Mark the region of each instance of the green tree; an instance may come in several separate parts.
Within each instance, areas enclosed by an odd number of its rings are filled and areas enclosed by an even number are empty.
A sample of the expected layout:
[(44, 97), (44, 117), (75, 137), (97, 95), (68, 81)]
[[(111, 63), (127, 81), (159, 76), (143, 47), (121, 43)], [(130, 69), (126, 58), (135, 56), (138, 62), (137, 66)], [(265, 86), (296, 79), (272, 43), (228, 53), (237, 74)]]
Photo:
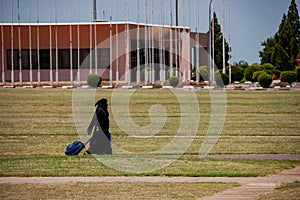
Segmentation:
[(274, 38), (275, 37), (269, 37), (271, 38), (267, 38), (266, 41), (262, 42), (262, 44), (260, 45), (264, 46), (263, 50), (259, 52), (259, 56), (261, 57), (261, 62), (262, 64), (267, 63), (274, 63), (272, 59), (273, 59), (273, 57), (276, 41)]
[(300, 24), (298, 10), (296, 5), (295, 0), (291, 0), (291, 3), (287, 14), (283, 14), (283, 16), (277, 32), (273, 37), (267, 38), (267, 41), (262, 42), (263, 50), (259, 52), (261, 59), (262, 64), (266, 63), (270, 63), (277, 67), (281, 71), (293, 70), (296, 63), (296, 59), (299, 52), (300, 46)]
[[(213, 31), (214, 39), (213, 44), (214, 46), (214, 62), (219, 70), (223, 68), (223, 34), (221, 31), (221, 27), (219, 23), (217, 18), (216, 13), (214, 13), (213, 18), (211, 22), (211, 26), (213, 30), (210, 31)], [(225, 66), (229, 65), (228, 64), (229, 56), (229, 45), (225, 39), (225, 61)], [(213, 52), (213, 49), (211, 49), (212, 50)]]

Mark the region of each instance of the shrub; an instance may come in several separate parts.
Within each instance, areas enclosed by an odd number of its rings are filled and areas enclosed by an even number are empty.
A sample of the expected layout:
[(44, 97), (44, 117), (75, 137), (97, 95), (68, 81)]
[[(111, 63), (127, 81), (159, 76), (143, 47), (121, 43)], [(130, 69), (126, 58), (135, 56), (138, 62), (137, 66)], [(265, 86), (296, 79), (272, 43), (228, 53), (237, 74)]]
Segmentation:
[(218, 72), (215, 74), (215, 78), (216, 84), (220, 87), (224, 87), (224, 86), (229, 84), (229, 79), (228, 75), (220, 72)]
[(101, 84), (102, 78), (99, 74), (89, 74), (87, 80), (87, 82), (90, 87), (94, 87), (95, 88), (99, 86)]
[(208, 66), (200, 66), (199, 70), (200, 74), (200, 77), (201, 81), (208, 81), (209, 79), (209, 70)]
[(261, 65), (257, 64), (253, 64), (247, 68), (244, 73), (245, 79), (249, 81), (254, 82), (254, 80), (252, 79), (254, 72), (259, 71), (263, 70), (262, 69)]
[(266, 73), (272, 76), (273, 72), (272, 70), (264, 70)]
[(254, 82), (258, 82), (258, 77), (262, 74), (267, 73), (264, 71), (257, 71), (253, 73), (252, 79)]
[(272, 64), (268, 63), (266, 63), (262, 65), (262, 68), (265, 70), (275, 70), (275, 68)]
[[(142, 70), (142, 80), (145, 80), (146, 76), (146, 71), (148, 75), (148, 79), (149, 78), (149, 74), (155, 73), (154, 74), (155, 78), (157, 75), (155, 74), (160, 72), (156, 70), (155, 67), (156, 66), (145, 66)], [(166, 75), (168, 75), (168, 72), (170, 75), (170, 71), (169, 73), (168, 71)], [(135, 67), (134, 69), (136, 69)]]
[[(241, 81), (244, 77), (244, 69), (242, 67), (238, 66), (231, 66), (231, 80), (232, 82), (237, 81)], [(226, 73), (229, 74), (229, 67), (226, 68)]]
[(259, 83), (261, 87), (266, 88), (268, 88), (271, 84), (273, 80), (271, 75), (270, 75), (266, 73), (263, 73), (259, 75), (258, 78), (257, 77)]
[(300, 66), (297, 66), (295, 69), (295, 71), (297, 75), (297, 81), (299, 81), (300, 83)]
[(281, 81), (284, 82), (288, 82), (290, 84), (296, 81), (297, 80), (297, 76), (296, 72), (292, 71), (284, 71), (286, 72), (282, 72), (280, 76)]
[(169, 78), (170, 85), (174, 87), (176, 87), (179, 83), (179, 78), (177, 76), (173, 76)]
[[(180, 73), (180, 69), (175, 67), (172, 68), (173, 72), (173, 75), (176, 75), (176, 70), (178, 74)], [(170, 77), (170, 67), (166, 72), (166, 79), (168, 80)]]

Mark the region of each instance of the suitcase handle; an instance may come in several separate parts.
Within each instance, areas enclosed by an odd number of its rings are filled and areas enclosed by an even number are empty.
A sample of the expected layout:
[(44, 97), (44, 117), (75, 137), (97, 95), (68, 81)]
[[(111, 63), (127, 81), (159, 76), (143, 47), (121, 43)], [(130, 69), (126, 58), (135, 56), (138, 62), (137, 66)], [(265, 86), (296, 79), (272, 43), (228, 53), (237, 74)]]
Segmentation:
[(90, 142), (91, 138), (89, 138), (84, 144), (85, 146)]

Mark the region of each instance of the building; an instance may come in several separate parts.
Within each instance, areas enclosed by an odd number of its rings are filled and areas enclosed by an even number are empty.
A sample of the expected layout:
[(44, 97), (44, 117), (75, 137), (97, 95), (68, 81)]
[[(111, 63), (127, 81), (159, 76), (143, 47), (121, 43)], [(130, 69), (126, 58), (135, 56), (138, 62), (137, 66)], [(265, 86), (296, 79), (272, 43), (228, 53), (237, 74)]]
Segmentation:
[(41, 82), (47, 82), (51, 85), (59, 85), (59, 82), (66, 81), (73, 85), (81, 85), (87, 78), (88, 74), (95, 73), (101, 74), (103, 79), (109, 80), (110, 84), (119, 84), (123, 83), (128, 84), (144, 84), (158, 82), (165, 85), (167, 79), (172, 75), (179, 76), (182, 82), (190, 82), (193, 67), (207, 64), (208, 34), (191, 32), (189, 27), (175, 26), (167, 26), (127, 22), (102, 22), (96, 21), (87, 23), (2, 23), (0, 33), (1, 37), (0, 62), (1, 81), (2, 85), (9, 84), (13, 85), (18, 84), (22, 85), (25, 82), (40, 85)]

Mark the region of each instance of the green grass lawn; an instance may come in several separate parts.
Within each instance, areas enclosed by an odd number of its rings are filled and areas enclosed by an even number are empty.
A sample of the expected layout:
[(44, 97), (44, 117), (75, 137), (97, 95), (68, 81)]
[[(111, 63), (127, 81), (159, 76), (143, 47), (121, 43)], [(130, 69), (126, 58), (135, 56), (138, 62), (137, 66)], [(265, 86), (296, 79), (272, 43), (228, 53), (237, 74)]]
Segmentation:
[[(66, 145), (79, 138), (73, 118), (72, 107), (72, 90), (60, 89), (44, 89), (0, 88), (0, 139), (1, 143), (0, 164), (0, 176), (58, 176), (129, 175), (111, 169), (99, 163), (92, 157), (68, 157), (64, 155)], [(259, 154), (263, 153), (272, 154), (300, 154), (300, 91), (226, 91), (227, 108), (225, 121), (221, 137), (212, 150), (211, 154), (222, 154), (226, 153), (233, 154)], [(163, 106), (167, 114), (166, 124), (156, 136), (170, 136), (159, 138), (140, 138), (128, 137), (126, 133), (118, 127), (111, 111), (110, 119), (111, 125), (110, 130), (114, 136), (114, 144), (128, 151), (138, 154), (142, 154), (162, 148), (172, 140), (172, 136), (176, 135), (179, 127), (181, 114), (179, 102), (170, 90), (154, 89), (152, 90), (136, 90), (130, 101), (130, 115), (136, 124), (143, 126), (147, 125), (151, 122), (148, 112), (152, 105), (159, 104)], [(274, 173), (284, 169), (296, 166), (300, 162), (292, 161), (272, 161), (216, 159), (204, 159), (183, 157), (164, 169), (151, 173), (151, 175), (196, 176), (262, 176)], [(206, 91), (196, 91), (200, 113), (200, 122), (196, 136), (206, 136), (212, 115), (210, 93)], [(184, 155), (197, 155), (204, 139), (200, 137), (195, 139)], [(103, 98), (111, 99), (113, 90), (98, 89), (95, 94), (96, 99)], [(254, 136), (264, 136), (263, 138)]]
[[(199, 176), (208, 177), (250, 177), (265, 176), (271, 174), (277, 173), (282, 170), (292, 168), (298, 165), (299, 161), (258, 160), (248, 159), (216, 159), (208, 158), (204, 159), (183, 157), (172, 163), (168, 166), (153, 172), (147, 172), (138, 174), (134, 173), (122, 172), (108, 167), (94, 158), (93, 156), (74, 156), (70, 157), (62, 156), (34, 156), (32, 157), (18, 157), (0, 158), (0, 176), (71, 176), (130, 176), (134, 175), (147, 176), (186, 176), (195, 177)], [(113, 159), (117, 159), (124, 163), (125, 158), (121, 156), (117, 156)]]

